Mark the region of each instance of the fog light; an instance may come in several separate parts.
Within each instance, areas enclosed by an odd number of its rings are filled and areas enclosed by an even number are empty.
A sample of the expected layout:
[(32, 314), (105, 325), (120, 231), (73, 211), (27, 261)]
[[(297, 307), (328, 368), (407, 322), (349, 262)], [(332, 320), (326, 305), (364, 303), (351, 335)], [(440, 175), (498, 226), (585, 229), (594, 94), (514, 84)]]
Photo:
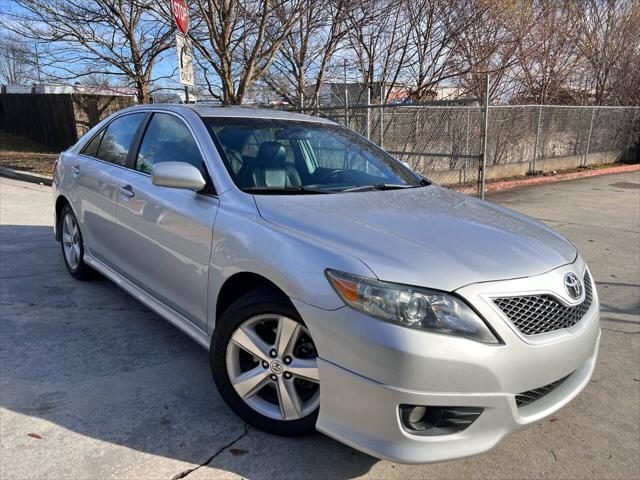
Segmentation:
[(470, 426), (480, 415), (484, 409), (480, 407), (466, 407), (432, 406), (400, 405), (400, 417), (403, 428), (411, 434), (428, 436), (445, 435), (461, 432)]

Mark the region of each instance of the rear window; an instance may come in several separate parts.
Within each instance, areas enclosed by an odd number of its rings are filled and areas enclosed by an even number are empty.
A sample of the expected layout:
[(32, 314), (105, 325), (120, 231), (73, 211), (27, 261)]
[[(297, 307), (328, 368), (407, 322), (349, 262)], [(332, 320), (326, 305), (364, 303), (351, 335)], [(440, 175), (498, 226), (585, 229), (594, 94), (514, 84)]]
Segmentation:
[(88, 156), (95, 157), (97, 156), (97, 153), (102, 137), (104, 134), (105, 129), (102, 129), (99, 133), (95, 135), (91, 141), (86, 145), (82, 151), (83, 154)]
[(120, 117), (110, 123), (106, 130), (100, 143), (96, 157), (102, 160), (122, 166), (126, 166), (129, 149), (140, 125), (147, 113), (138, 113), (136, 114), (131, 114)]

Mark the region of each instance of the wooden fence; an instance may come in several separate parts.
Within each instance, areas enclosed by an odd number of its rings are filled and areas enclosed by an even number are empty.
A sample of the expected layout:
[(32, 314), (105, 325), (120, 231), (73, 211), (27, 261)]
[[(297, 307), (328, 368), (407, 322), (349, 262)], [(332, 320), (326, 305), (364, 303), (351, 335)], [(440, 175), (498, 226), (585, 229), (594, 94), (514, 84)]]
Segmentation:
[(132, 97), (77, 94), (0, 94), (0, 129), (27, 137), (44, 146), (55, 149), (65, 149), (72, 145), (88, 130), (109, 115), (121, 109), (134, 104)]

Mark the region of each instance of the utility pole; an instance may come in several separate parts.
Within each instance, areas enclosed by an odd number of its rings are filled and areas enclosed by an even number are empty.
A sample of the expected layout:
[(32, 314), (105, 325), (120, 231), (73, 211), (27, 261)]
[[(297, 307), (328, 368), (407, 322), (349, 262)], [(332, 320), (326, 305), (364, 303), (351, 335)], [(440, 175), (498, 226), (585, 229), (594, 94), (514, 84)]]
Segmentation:
[(35, 56), (36, 64), (38, 79), (38, 83), (41, 84), (42, 82), (41, 75), (41, 71), (39, 57), (38, 46), (36, 42), (35, 47)]

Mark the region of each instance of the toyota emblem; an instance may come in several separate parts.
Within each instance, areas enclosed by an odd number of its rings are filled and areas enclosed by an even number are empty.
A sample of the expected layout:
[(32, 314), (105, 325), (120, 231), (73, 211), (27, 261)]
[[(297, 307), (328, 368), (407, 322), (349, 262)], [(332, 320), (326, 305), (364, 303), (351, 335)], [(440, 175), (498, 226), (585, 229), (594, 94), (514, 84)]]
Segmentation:
[(283, 373), (284, 371), (284, 366), (279, 360), (275, 359), (270, 364), (270, 369), (273, 374), (279, 375)]
[(573, 273), (569, 273), (565, 275), (564, 280), (565, 288), (570, 297), (577, 300), (581, 297), (583, 289), (582, 283), (578, 277)]

